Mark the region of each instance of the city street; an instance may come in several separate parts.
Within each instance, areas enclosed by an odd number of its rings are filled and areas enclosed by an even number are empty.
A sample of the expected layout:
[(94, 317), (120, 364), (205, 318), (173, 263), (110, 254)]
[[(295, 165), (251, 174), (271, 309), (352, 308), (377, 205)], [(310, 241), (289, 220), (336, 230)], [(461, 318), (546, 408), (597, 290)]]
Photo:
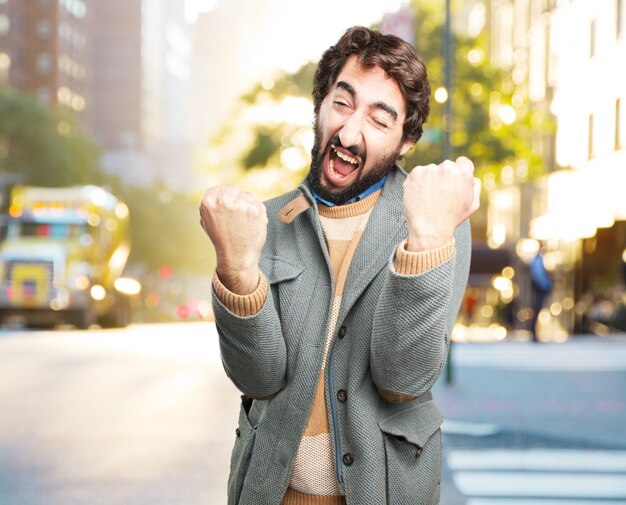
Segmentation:
[[(441, 484), (441, 505), (626, 505), (626, 65), (626, 12), (626, 0), (442, 0), (315, 0), (0, 0), (0, 505), (226, 505), (230, 467), (239, 471), (230, 484), (232, 501), (280, 500), (289, 481), (298, 492), (331, 494), (297, 501), (336, 502), (338, 488), (346, 490), (346, 505), (421, 505), (425, 488)], [(223, 343), (235, 357), (228, 369), (240, 387), (270, 401), (248, 403), (226, 376), (220, 354), (212, 295), (240, 315), (237, 337)], [(454, 335), (446, 368), (441, 370), (441, 333)], [(282, 373), (282, 343), (288, 347), (287, 388), (276, 392)], [(436, 404), (387, 404), (430, 394)], [(266, 336), (280, 324), (285, 343)], [(332, 340), (309, 336), (328, 327)], [(317, 372), (326, 381), (313, 393)], [(245, 343), (247, 328), (260, 339)]]
[[(165, 504), (189, 505), (224, 504), (230, 449), (234, 436), (239, 397), (221, 369), (214, 326), (210, 323), (136, 325), (123, 330), (0, 331), (0, 505), (152, 505)], [(574, 338), (565, 344), (539, 344), (508, 342), (496, 344), (454, 344), (452, 385), (439, 382), (434, 390), (435, 399), (445, 416), (442, 505), (581, 505), (626, 503), (626, 337), (613, 336), (601, 338)]]

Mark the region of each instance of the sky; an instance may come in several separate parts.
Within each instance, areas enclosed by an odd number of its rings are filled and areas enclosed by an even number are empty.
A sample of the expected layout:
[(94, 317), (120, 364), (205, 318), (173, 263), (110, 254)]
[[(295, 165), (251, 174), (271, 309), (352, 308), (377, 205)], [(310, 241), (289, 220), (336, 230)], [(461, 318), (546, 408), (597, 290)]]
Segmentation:
[(255, 57), (245, 63), (251, 76), (257, 76), (277, 68), (294, 71), (307, 61), (319, 59), (322, 52), (337, 40), (348, 27), (359, 24), (369, 25), (380, 20), (386, 12), (396, 12), (407, 0), (313, 0), (305, 1), (283, 0), (187, 0), (188, 19), (193, 20), (196, 12), (216, 9), (243, 8), (254, 12), (254, 16), (242, 15), (242, 22), (247, 26), (244, 32), (248, 35), (246, 42), (249, 46), (249, 52)]
[(198, 110), (208, 111), (203, 115), (197, 115), (193, 129), (201, 139), (213, 135), (227, 119), (239, 97), (260, 82), (271, 82), (279, 70), (294, 72), (308, 61), (318, 61), (324, 50), (336, 42), (346, 29), (355, 25), (370, 25), (380, 21), (385, 13), (398, 11), (407, 0), (186, 0), (188, 21), (193, 22), (199, 12), (211, 12), (212, 23), (199, 23), (201, 37), (207, 45), (199, 54), (201, 64), (208, 64), (207, 73), (199, 98), (204, 105), (198, 104)]

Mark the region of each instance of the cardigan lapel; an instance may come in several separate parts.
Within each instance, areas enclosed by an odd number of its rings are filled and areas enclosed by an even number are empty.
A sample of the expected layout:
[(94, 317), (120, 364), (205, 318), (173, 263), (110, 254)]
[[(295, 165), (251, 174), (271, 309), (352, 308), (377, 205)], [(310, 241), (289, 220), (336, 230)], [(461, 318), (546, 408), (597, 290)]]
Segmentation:
[(402, 207), (403, 193), (403, 183), (406, 176), (401, 168), (397, 167), (389, 175), (380, 198), (374, 208), (351, 263), (343, 296), (339, 320), (343, 319), (353, 305), (373, 279), (381, 270), (387, 266), (397, 246), (407, 233), (406, 223)]

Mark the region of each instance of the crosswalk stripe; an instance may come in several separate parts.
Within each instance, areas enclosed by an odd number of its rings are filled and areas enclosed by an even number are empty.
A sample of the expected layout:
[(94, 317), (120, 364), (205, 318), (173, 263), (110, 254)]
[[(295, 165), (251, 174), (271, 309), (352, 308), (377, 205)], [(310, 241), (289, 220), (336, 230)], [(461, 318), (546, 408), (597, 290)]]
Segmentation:
[(570, 450), (527, 449), (529, 450), (486, 450), (482, 451), (454, 450), (447, 455), (447, 465), (454, 470), (524, 470), (533, 471), (588, 472), (592, 473), (609, 472), (626, 472), (626, 451)]
[(479, 437), (494, 435), (500, 431), (498, 426), (494, 424), (476, 423), (446, 419), (441, 426), (442, 433), (457, 435), (463, 435)]
[(549, 499), (547, 502), (545, 498), (531, 499), (518, 499), (498, 498), (494, 499), (486, 498), (473, 499), (475, 498), (467, 500), (466, 505), (612, 505), (620, 503), (623, 504), (621, 500), (618, 502), (611, 500), (575, 500), (573, 503), (571, 499), (562, 500), (558, 499)]
[(479, 497), (507, 497), (582, 498), (626, 499), (626, 480), (623, 475), (598, 475), (561, 473), (537, 474), (521, 472), (498, 471), (494, 472), (482, 471), (461, 471), (454, 474), (453, 479), (459, 491), (466, 496)]

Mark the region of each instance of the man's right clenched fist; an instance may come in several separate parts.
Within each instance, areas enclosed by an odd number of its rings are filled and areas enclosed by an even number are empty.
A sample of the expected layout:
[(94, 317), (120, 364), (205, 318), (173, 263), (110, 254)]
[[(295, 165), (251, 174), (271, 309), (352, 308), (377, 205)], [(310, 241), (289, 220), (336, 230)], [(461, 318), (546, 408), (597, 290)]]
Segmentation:
[(217, 263), (217, 275), (226, 288), (237, 294), (248, 294), (255, 290), (259, 282), (258, 265), (267, 234), (267, 217), (265, 205), (256, 199), (249, 193), (241, 191), (237, 185), (211, 187), (205, 192), (200, 205), (200, 223), (215, 247)]

